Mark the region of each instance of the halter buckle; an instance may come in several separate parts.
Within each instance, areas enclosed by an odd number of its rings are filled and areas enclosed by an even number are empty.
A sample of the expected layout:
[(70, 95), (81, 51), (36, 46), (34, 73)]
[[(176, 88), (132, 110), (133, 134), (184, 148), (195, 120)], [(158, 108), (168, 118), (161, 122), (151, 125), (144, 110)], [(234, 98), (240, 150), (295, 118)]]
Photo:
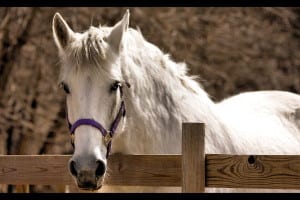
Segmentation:
[(111, 132), (111, 131), (108, 131), (104, 138), (105, 143), (107, 146), (112, 139)]

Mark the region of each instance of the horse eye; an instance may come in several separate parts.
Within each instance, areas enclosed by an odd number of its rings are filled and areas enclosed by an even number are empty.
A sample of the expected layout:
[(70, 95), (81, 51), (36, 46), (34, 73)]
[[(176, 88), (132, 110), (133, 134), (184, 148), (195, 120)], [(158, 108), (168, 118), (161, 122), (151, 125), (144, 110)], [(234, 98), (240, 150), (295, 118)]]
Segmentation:
[(121, 83), (117, 81), (113, 84), (112, 83), (111, 90), (112, 91), (116, 91), (120, 86), (121, 88)]
[(63, 82), (60, 83), (60, 88), (64, 88), (62, 89), (66, 92), (64, 93), (70, 94), (70, 90), (68, 86), (68, 85)]

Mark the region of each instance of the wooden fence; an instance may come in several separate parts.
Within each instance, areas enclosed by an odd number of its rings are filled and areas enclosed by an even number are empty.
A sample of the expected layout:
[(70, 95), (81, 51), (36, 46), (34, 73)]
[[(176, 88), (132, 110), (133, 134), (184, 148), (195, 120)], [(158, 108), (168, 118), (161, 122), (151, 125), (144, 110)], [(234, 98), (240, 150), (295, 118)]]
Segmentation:
[[(290, 189), (300, 189), (300, 155), (242, 155), (204, 154), (204, 124), (198, 123), (183, 123), (182, 146), (182, 155), (112, 155), (108, 161), (110, 176), (106, 179), (104, 184), (111, 185), (144, 186), (182, 186), (182, 192), (204, 192), (205, 187), (238, 188)], [(0, 157), (0, 184), (25, 185), (74, 185), (74, 181), (71, 176), (68, 170), (67, 164), (70, 157), (69, 155), (4, 155)]]

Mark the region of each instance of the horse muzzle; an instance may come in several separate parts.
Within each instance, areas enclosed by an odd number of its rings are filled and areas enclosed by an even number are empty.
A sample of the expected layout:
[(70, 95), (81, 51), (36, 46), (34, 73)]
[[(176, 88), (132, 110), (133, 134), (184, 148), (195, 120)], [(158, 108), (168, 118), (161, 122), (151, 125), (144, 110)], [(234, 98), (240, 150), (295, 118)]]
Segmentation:
[(104, 177), (104, 175), (106, 171), (106, 166), (104, 162), (100, 160), (95, 160), (92, 164), (88, 165), (81, 166), (79, 161), (75, 159), (71, 159), (69, 162), (69, 170), (74, 178), (76, 179), (77, 185), (80, 189), (87, 190), (97, 190), (101, 188), (103, 183)]
[(79, 173), (77, 177), (77, 184), (78, 188), (85, 190), (97, 190), (101, 188), (102, 186), (102, 177), (100, 181), (99, 178), (95, 177), (95, 175), (88, 171), (83, 171)]

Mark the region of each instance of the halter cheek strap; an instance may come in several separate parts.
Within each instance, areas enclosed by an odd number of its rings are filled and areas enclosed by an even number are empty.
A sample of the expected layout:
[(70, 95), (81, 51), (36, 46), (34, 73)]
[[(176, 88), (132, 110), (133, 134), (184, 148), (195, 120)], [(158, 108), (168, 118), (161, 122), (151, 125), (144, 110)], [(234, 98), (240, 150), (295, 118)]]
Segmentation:
[[(117, 128), (122, 117), (125, 117), (126, 112), (125, 105), (124, 101), (122, 99), (121, 103), (120, 108), (115, 119), (114, 120), (111, 125), (109, 131), (108, 131), (99, 123), (93, 119), (89, 118), (78, 119), (74, 124), (71, 124), (68, 118), (67, 110), (66, 113), (66, 117), (68, 124), (71, 136), (73, 139), (74, 137), (75, 131), (79, 126), (84, 125), (88, 125), (93, 127), (99, 130), (104, 138), (105, 142), (107, 146), (107, 151), (106, 158), (108, 158), (111, 148), (111, 142), (112, 138), (114, 135)], [(123, 96), (122, 89), (122, 87), (120, 87), (121, 97)], [(74, 142), (72, 138), (71, 142), (71, 143), (74, 149)]]

